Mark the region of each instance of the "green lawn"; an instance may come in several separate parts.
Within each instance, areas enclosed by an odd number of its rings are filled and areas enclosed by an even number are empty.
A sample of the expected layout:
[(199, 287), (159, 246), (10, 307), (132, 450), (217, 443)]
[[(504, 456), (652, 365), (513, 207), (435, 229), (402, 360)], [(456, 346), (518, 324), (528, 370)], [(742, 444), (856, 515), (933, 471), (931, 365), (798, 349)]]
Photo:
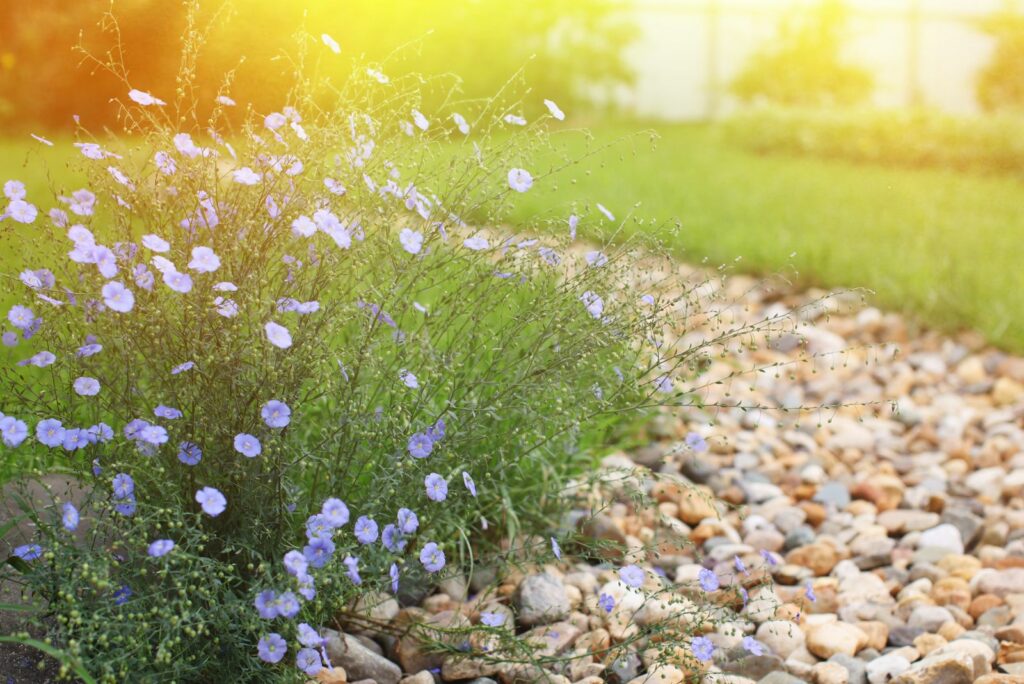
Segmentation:
[[(534, 217), (566, 214), (569, 201), (601, 202), (621, 220), (631, 212), (645, 222), (627, 221), (623, 231), (657, 231), (685, 260), (735, 263), (736, 268), (756, 272), (783, 272), (810, 284), (869, 287), (878, 305), (915, 314), (920, 321), (944, 328), (975, 327), (993, 342), (1012, 350), (1024, 352), (1024, 181), (1008, 177), (957, 174), (941, 170), (906, 170), (805, 158), (757, 157), (726, 144), (712, 127), (693, 125), (659, 125), (659, 140), (652, 145), (647, 136), (636, 136), (558, 175), (555, 184), (546, 179), (520, 198), (513, 220), (528, 223)], [(637, 123), (596, 127), (594, 147), (642, 128)], [(565, 135), (565, 144), (577, 153), (587, 148), (581, 136)], [(663, 222), (677, 219), (682, 228), (671, 231)]]
[[(648, 135), (628, 135), (644, 128), (634, 123), (596, 125), (590, 149), (624, 137), (623, 141), (552, 178), (541, 178), (528, 193), (518, 196), (513, 220), (530, 227), (538, 217), (566, 216), (571, 202), (601, 202), (621, 219), (633, 212), (623, 231), (655, 231), (686, 260), (733, 264), (735, 268), (756, 272), (782, 272), (805, 282), (832, 286), (860, 286), (873, 290), (879, 306), (914, 313), (920, 321), (945, 328), (974, 327), (1008, 350), (1024, 351), (1024, 257), (1024, 181), (1008, 177), (967, 175), (937, 170), (894, 169), (805, 158), (757, 157), (726, 144), (712, 127), (692, 125), (657, 126), (660, 138), (652, 144)], [(30, 196), (40, 196), (46, 183), (39, 161), (46, 161), (63, 177), (68, 145), (47, 148), (30, 140), (0, 143), (0, 181), (18, 177), (31, 184)], [(569, 133), (555, 137), (571, 156), (588, 149), (582, 135)], [(536, 162), (532, 169), (538, 175), (554, 157)], [(583, 222), (580, 233), (586, 237), (594, 222)]]

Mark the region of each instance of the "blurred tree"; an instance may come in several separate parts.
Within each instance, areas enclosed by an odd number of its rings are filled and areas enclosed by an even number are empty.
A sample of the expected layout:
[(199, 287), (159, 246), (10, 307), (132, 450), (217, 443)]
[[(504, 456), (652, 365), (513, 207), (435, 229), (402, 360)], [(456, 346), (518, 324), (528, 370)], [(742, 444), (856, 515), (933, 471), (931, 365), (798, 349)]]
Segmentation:
[(994, 38), (996, 43), (990, 62), (980, 70), (976, 82), (976, 96), (980, 105), (987, 111), (1006, 110), (1024, 111), (1024, 17), (1019, 10), (1018, 3), (1007, 1), (1002, 9), (978, 22), (978, 28)]
[(857, 66), (844, 63), (841, 53), (848, 11), (842, 0), (823, 0), (817, 7), (795, 11), (781, 22), (777, 36), (753, 54), (731, 85), (731, 91), (746, 103), (761, 101), (790, 106), (850, 105), (864, 102), (873, 90), (873, 78), (869, 71)]
[[(311, 53), (310, 68), (335, 69), (342, 80), (354, 57), (387, 61), (389, 75), (452, 73), (461, 79), (460, 93), (467, 98), (491, 96), (522, 67), (531, 92), (526, 95), (527, 107), (539, 108), (541, 99), (551, 98), (566, 106), (585, 104), (597, 90), (630, 83), (633, 75), (622, 57), (623, 48), (633, 39), (636, 30), (624, 18), (628, 0), (312, 0), (285, 2), (278, 0), (237, 0), (226, 5), (229, 21), (212, 20), (223, 7), (203, 5), (201, 21), (212, 21), (198, 69), (197, 87), (210, 100), (228, 70), (235, 70), (231, 96), (264, 112), (279, 108), (293, 63), (287, 56), (296, 54), (296, 35), (304, 29), (315, 36), (327, 32), (342, 45), (342, 57), (336, 58), (320, 44)], [(34, 0), (30, 3), (0, 2), (0, 128), (65, 128), (77, 113), (91, 127), (111, 123), (110, 98), (126, 96), (122, 85), (114, 78), (91, 67), (72, 49), (79, 41), (99, 56), (116, 49), (112, 34), (98, 23), (111, 0)], [(169, 101), (173, 100), (181, 37), (186, 25), (186, 4), (163, 0), (114, 0), (112, 7), (120, 31), (124, 62), (133, 85)]]

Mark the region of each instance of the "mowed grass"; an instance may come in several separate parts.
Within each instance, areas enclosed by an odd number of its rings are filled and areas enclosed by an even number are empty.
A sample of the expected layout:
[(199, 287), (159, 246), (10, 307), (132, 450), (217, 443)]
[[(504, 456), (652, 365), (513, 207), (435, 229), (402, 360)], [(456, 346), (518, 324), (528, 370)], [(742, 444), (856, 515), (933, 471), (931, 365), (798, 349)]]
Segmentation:
[[(878, 306), (910, 314), (925, 324), (949, 330), (975, 328), (1006, 349), (1024, 353), (1024, 181), (1013, 177), (969, 175), (936, 169), (900, 169), (807, 158), (761, 157), (742, 151), (723, 140), (715, 128), (701, 125), (658, 125), (654, 142), (638, 123), (600, 123), (592, 126), (593, 140), (571, 131), (555, 136), (558, 151), (530, 166), (535, 175), (564, 159), (611, 146), (550, 177), (540, 178), (530, 191), (517, 197), (511, 220), (528, 228), (542, 226), (541, 218), (566, 217), (573, 205), (590, 208), (579, 232), (586, 238), (614, 228), (605, 220), (600, 228), (595, 203), (600, 202), (616, 215), (615, 231), (654, 233), (682, 259), (728, 265), (739, 271), (783, 274), (804, 284), (869, 288)], [(67, 160), (74, 151), (66, 141), (51, 149), (29, 139), (0, 141), (0, 181), (16, 177), (29, 184), (30, 198), (47, 198), (50, 185), (69, 190), (82, 184), (67, 172)], [(3, 246), (0, 262), (6, 272), (23, 267), (23, 256), (9, 243)]]
[(582, 136), (567, 133), (558, 144), (576, 153), (628, 136), (625, 140), (581, 164), (541, 181), (519, 199), (512, 220), (528, 225), (537, 218), (567, 215), (571, 201), (590, 205), (588, 231), (597, 223), (596, 201), (623, 220), (622, 233), (655, 232), (683, 259), (698, 262), (703, 260), (754, 273), (782, 273), (805, 284), (869, 288), (874, 304), (911, 315), (919, 322), (944, 329), (976, 328), (1003, 348), (1024, 353), (1024, 179), (1009, 177), (960, 174), (939, 169), (900, 169), (807, 158), (759, 157), (728, 144), (713, 127), (698, 125), (658, 125), (654, 144), (647, 135), (630, 135), (643, 127), (634, 123), (593, 127), (594, 141), (587, 145)]

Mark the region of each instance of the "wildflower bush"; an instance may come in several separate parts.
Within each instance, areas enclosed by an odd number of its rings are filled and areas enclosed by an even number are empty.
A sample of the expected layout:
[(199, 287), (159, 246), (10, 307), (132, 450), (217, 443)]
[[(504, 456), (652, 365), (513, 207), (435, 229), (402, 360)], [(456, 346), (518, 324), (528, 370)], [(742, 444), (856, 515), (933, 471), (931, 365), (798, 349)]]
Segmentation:
[(993, 115), (981, 117), (958, 117), (927, 110), (888, 110), (858, 109), (843, 111), (824, 109), (780, 108), (767, 107), (753, 109), (734, 116), (721, 124), (725, 138), (745, 149), (761, 154), (789, 154), (913, 168), (946, 168), (964, 171), (1019, 174), (1024, 172), (1024, 146), (1021, 142), (1024, 126), (1018, 118), (1007, 115)]
[[(117, 104), (125, 135), (101, 139), (77, 130), (83, 187), (55, 187), (53, 199), (28, 195), (17, 179), (6, 182), (2, 234), (7, 262), (1, 439), (26, 476), (9, 488), (16, 515), (0, 532), (19, 536), (0, 578), (19, 584), (50, 649), (59, 648), (63, 674), (101, 681), (301, 681), (329, 664), (324, 631), (363, 597), (385, 592), (414, 603), (446, 576), (512, 559), (519, 563), (556, 560), (575, 532), (557, 525), (576, 497), (567, 489), (624, 416), (690, 400), (677, 383), (696, 372), (714, 344), (736, 343), (743, 331), (729, 330), (712, 342), (681, 341), (669, 320), (695, 302), (695, 288), (653, 277), (640, 283), (629, 251), (573, 247), (576, 231), (616, 217), (604, 206), (566, 211), (548, 237), (508, 234), (495, 227), (514, 200), (555, 171), (531, 168), (531, 149), (548, 143), (547, 122), (566, 115), (548, 100), (547, 116), (527, 122), (511, 97), (460, 102), (454, 94), (437, 110), (421, 111), (423, 89), (444, 87), (434, 79), (388, 77), (387, 64), (351, 64), (343, 83), (319, 73), (313, 59), (345, 59), (331, 36), (306, 37), (294, 57), (296, 84), (274, 112), (247, 111), (242, 128), (232, 128), (230, 78), (215, 99), (209, 119), (200, 119), (193, 89), (202, 32), (193, 25), (186, 31), (181, 73), (173, 90), (142, 90), (114, 57), (85, 57), (123, 82), (124, 96)], [(680, 639), (713, 623), (710, 618), (677, 624), (664, 644), (686, 650)], [(639, 593), (649, 578), (635, 563), (622, 564), (622, 585)], [(534, 650), (485, 642), (483, 651), (506, 660)], [(44, 473), (65, 475), (68, 486), (54, 487)]]

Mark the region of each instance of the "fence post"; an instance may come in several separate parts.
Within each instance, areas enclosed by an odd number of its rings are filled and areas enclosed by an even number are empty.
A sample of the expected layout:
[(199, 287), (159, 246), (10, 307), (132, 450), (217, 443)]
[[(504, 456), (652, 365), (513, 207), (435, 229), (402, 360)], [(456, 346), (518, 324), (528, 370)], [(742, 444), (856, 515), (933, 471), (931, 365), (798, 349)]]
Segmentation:
[(923, 103), (923, 96), (920, 83), (920, 47), (921, 15), (920, 0), (910, 0), (907, 17), (907, 84), (906, 103), (912, 107), (920, 107)]

